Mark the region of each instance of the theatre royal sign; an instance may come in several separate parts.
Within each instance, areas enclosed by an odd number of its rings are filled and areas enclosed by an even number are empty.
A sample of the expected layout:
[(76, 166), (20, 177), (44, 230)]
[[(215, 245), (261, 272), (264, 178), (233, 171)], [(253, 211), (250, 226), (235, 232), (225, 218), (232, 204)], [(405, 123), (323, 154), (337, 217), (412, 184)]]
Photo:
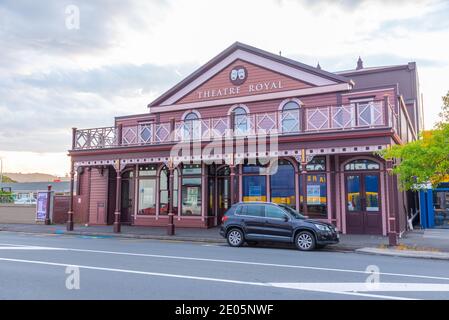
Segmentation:
[(215, 89), (209, 89), (197, 91), (197, 98), (202, 99), (228, 97), (241, 94), (250, 94), (268, 92), (274, 90), (282, 89), (282, 80), (270, 81), (265, 81), (254, 83), (249, 84), (245, 84), (248, 77), (248, 73), (247, 69), (243, 66), (236, 66), (229, 72), (229, 78), (231, 85), (226, 87)]

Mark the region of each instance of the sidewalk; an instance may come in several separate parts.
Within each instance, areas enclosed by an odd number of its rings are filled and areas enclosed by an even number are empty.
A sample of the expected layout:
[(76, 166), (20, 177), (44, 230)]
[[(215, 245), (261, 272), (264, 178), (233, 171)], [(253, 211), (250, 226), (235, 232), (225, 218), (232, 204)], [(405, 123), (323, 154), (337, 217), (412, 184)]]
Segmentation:
[[(76, 225), (73, 231), (66, 231), (66, 225), (19, 224), (0, 224), (0, 231), (22, 232), (27, 233), (50, 234), (59, 234), (89, 236), (106, 238), (111, 237), (181, 241), (216, 243), (226, 243), (225, 239), (220, 236), (218, 228), (203, 229), (189, 228), (177, 228), (175, 236), (167, 236), (165, 227), (156, 227), (122, 226), (122, 233), (114, 233), (112, 226), (92, 226)], [(364, 252), (364, 253), (394, 255), (407, 256), (408, 252), (410, 257), (420, 257), (419, 252), (425, 252), (426, 256), (433, 253), (449, 253), (449, 230), (434, 229), (430, 230), (417, 230), (406, 233), (399, 241), (401, 245), (393, 249), (388, 247), (388, 237), (368, 235), (341, 235), (340, 244), (329, 246), (325, 250)], [(436, 257), (445, 255), (437, 254)]]

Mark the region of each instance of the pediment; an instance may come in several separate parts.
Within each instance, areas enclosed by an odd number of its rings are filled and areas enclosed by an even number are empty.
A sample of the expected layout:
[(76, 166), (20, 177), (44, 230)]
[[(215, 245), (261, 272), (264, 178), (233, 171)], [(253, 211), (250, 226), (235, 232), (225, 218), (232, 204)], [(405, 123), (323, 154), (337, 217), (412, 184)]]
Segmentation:
[(319, 69), (304, 65), (298, 62), (268, 53), (261, 50), (237, 43), (232, 46), (210, 61), (180, 83), (150, 104), (150, 106), (160, 106), (192, 103), (231, 98), (237, 98), (247, 96), (263, 95), (285, 91), (307, 89), (324, 86), (329, 86), (350, 82), (346, 78), (323, 71)]

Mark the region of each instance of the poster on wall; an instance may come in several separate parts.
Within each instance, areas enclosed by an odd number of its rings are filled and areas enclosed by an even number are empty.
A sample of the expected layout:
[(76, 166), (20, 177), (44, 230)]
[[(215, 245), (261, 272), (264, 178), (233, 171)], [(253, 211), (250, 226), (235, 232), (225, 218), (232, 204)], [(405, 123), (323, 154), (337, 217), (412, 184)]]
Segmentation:
[(47, 208), (47, 201), (48, 193), (46, 192), (38, 192), (37, 196), (36, 211), (36, 221), (45, 221)]
[(198, 201), (198, 187), (188, 187), (187, 190), (187, 203), (188, 203), (193, 206), (196, 206)]
[(260, 197), (262, 195), (261, 192), (261, 186), (259, 185), (252, 185), (254, 186), (249, 186), (249, 196), (254, 197)]
[(321, 204), (320, 191), (320, 185), (307, 185), (307, 203), (310, 204)]

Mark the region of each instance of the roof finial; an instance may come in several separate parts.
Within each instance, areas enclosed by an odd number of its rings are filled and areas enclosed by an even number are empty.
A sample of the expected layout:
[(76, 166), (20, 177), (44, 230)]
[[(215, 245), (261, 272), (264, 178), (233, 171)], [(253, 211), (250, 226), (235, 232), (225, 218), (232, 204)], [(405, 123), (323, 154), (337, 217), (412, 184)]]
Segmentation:
[(282, 56), (282, 52), (280, 51), (279, 50), (279, 55)]
[(357, 62), (357, 66), (356, 70), (364, 69), (363, 68), (363, 62), (360, 56), (359, 57)]
[(321, 70), (321, 67), (319, 61), (316, 68), (320, 70)]

